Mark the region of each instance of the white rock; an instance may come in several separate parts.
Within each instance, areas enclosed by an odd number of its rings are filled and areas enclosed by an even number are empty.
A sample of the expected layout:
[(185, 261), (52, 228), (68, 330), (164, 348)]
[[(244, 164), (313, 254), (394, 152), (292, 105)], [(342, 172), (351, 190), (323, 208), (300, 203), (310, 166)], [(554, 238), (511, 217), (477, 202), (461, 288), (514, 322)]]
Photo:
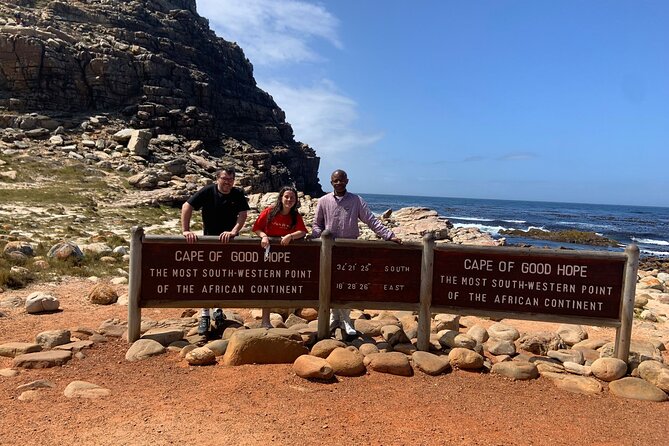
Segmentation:
[(38, 291), (32, 293), (26, 298), (25, 307), (27, 313), (32, 314), (51, 311), (55, 311), (59, 309), (60, 302), (56, 297), (48, 293)]

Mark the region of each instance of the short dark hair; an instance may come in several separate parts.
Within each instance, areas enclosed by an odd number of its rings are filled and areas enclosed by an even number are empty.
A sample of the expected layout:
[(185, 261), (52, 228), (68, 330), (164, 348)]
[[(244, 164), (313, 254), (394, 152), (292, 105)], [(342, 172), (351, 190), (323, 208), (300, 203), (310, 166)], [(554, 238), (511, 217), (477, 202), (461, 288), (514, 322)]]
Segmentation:
[(234, 177), (236, 173), (234, 166), (226, 166), (217, 170), (215, 174), (215, 178), (219, 178), (220, 175), (224, 172)]
[(347, 174), (344, 170), (340, 169), (336, 169), (338, 170), (333, 171), (331, 175), (331, 177), (338, 173), (343, 175), (344, 178), (347, 178)]

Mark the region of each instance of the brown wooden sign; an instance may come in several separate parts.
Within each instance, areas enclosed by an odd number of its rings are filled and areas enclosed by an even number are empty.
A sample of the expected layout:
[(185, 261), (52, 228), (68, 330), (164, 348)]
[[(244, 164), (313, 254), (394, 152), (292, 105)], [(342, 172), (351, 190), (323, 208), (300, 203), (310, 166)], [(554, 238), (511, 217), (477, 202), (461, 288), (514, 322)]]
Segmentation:
[(142, 258), (149, 260), (142, 263), (140, 300), (180, 301), (194, 299), (218, 301), (235, 300), (318, 300), (318, 294), (320, 246), (293, 244), (289, 246), (272, 245), (268, 255), (258, 244), (248, 245), (213, 243), (184, 244), (166, 243), (143, 243), (142, 248)]
[(422, 255), (420, 250), (381, 248), (373, 248), (361, 246), (333, 246), (332, 251), (332, 265), (331, 298), (333, 302), (390, 302), (419, 303), (421, 261)]
[(625, 267), (625, 259), (598, 258), (594, 257), (584, 258), (569, 256), (500, 252), (481, 253), (477, 251), (469, 252), (435, 249), (434, 254), (432, 305), (474, 308), (489, 311), (496, 311), (558, 315), (569, 315), (598, 318), (620, 319), (623, 288), (623, 271)]

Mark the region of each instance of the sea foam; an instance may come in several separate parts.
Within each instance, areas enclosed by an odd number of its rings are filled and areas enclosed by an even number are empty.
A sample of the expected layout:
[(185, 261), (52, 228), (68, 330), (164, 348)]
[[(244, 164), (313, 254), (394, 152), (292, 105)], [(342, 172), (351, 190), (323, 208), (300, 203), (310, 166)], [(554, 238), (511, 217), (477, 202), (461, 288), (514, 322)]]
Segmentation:
[(669, 246), (669, 241), (640, 238), (632, 237), (632, 241), (633, 240), (639, 243), (640, 243), (663, 246)]

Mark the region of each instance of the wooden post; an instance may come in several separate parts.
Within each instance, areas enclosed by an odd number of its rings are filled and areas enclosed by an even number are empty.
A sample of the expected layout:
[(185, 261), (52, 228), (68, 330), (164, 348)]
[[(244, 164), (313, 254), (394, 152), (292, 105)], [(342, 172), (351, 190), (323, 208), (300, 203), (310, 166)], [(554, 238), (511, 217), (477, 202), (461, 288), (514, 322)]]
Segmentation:
[(143, 227), (132, 227), (132, 232), (130, 246), (129, 290), (128, 303), (128, 342), (132, 343), (138, 339), (140, 335), (141, 319), (141, 310), (139, 305), (141, 284), (142, 256), (142, 240), (144, 236)]
[(624, 280), (624, 286), (623, 299), (621, 313), (621, 325), (616, 330), (616, 338), (614, 356), (628, 363), (634, 312), (634, 308), (636, 284), (639, 262), (639, 247), (635, 244), (631, 244), (626, 247), (625, 251), (627, 258)]
[(321, 340), (330, 337), (330, 312), (331, 290), (332, 248), (334, 240), (329, 230), (325, 230), (321, 235), (321, 252), (320, 263), (319, 286), (318, 332), (318, 339)]
[(431, 231), (423, 236), (423, 246), (421, 268), (420, 301), (418, 319), (417, 346), (418, 350), (425, 351), (429, 351), (429, 347), (431, 326), (431, 308), (433, 279), (434, 251), (435, 239), (434, 235)]

